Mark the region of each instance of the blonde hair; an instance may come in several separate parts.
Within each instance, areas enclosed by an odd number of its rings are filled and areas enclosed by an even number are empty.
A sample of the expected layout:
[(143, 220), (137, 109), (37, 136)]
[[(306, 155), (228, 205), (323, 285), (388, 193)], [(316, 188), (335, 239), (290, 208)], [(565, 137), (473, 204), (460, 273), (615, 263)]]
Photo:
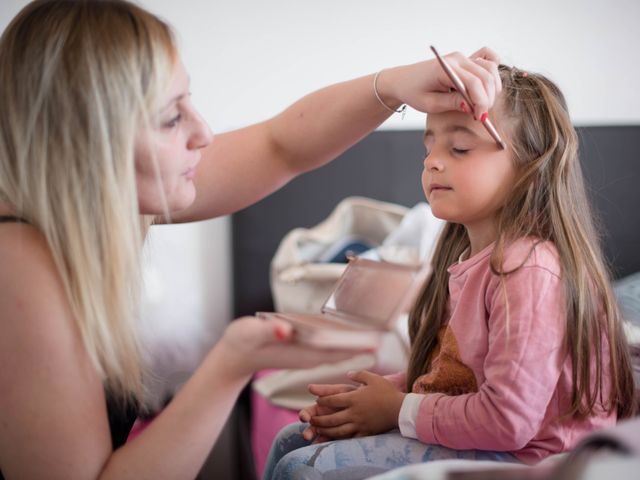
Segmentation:
[[(531, 236), (554, 242), (559, 253), (566, 296), (567, 321), (565, 343), (571, 358), (573, 370), (573, 384), (571, 405), (566, 415), (584, 417), (592, 413), (599, 399), (608, 412), (616, 411), (619, 418), (631, 416), (635, 407), (633, 374), (619, 311), (610, 283), (610, 275), (603, 256), (598, 233), (587, 197), (578, 154), (578, 138), (570, 120), (564, 97), (556, 85), (542, 75), (527, 73), (502, 65), (499, 69), (504, 88), (495, 109), (506, 125), (518, 174), (516, 182), (497, 216), (497, 238), (490, 262), (493, 273), (500, 276), (504, 287), (504, 278), (515, 270), (503, 271), (504, 248), (515, 239)], [(412, 345), (407, 377), (407, 388), (411, 388), (416, 379), (428, 366), (437, 341), (438, 330), (447, 322), (446, 314), (449, 275), (447, 270), (470, 245), (464, 225), (447, 223), (434, 250), (433, 273), (426, 283), (410, 315), (410, 334)], [(604, 375), (611, 378), (611, 392), (605, 392)], [(592, 382), (591, 363), (595, 356), (595, 386)], [(609, 353), (605, 358), (602, 347), (607, 345)]]
[(134, 323), (140, 287), (140, 257), (144, 234), (150, 222), (139, 215), (135, 176), (134, 147), (136, 135), (144, 131), (171, 76), (176, 55), (173, 35), (168, 25), (148, 12), (126, 1), (41, 0), (30, 3), (15, 17), (0, 39), (0, 199), (39, 230), (47, 241), (87, 352), (110, 393), (121, 400), (139, 399), (142, 393), (142, 370)]

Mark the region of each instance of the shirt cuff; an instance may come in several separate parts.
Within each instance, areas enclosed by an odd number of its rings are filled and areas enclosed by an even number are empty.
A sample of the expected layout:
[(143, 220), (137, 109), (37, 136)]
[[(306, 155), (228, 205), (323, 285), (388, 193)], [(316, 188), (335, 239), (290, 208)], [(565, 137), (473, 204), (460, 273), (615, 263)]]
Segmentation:
[(421, 402), (427, 396), (423, 394), (408, 393), (404, 399), (400, 411), (398, 421), (399, 428), (402, 436), (409, 438), (417, 439), (416, 426), (416, 422)]
[(429, 444), (440, 444), (436, 438), (435, 411), (439, 400), (446, 396), (441, 393), (432, 393), (425, 396), (424, 402), (421, 402), (421, 407), (420, 416), (415, 422), (418, 438), (421, 442)]

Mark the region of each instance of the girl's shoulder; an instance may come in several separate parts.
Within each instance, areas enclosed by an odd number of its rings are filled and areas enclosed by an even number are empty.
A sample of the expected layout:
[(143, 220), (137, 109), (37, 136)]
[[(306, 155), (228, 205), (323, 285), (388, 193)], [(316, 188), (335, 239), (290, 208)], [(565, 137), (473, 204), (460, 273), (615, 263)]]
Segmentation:
[(557, 248), (553, 242), (530, 236), (521, 238), (511, 242), (506, 246), (504, 251), (503, 270), (510, 271), (525, 267), (541, 268), (556, 276), (560, 277), (561, 273), (561, 266), (559, 254)]

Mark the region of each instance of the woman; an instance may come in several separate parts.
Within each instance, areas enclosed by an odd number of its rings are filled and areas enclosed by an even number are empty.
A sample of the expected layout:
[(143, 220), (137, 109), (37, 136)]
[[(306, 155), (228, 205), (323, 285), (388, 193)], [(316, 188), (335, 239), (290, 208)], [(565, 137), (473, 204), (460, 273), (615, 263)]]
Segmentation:
[[(325, 164), (379, 125), (404, 103), (428, 113), (465, 107), (434, 60), (400, 67), (326, 88), (305, 97), (269, 121), (220, 135), (212, 142), (212, 134), (189, 100), (189, 81), (168, 25), (142, 9), (122, 0), (89, 1), (38, 0), (25, 7), (6, 29), (0, 41), (0, 212), (0, 404), (0, 471), (8, 478), (192, 478), (198, 473), (240, 391), (258, 368), (305, 367), (346, 358), (355, 352), (314, 351), (295, 345), (287, 324), (245, 318), (234, 321), (179, 393), (149, 427), (133, 440), (123, 445), (142, 391), (138, 346), (133, 329), (140, 270), (140, 249), (151, 223), (197, 221), (231, 213), (264, 198), (297, 175)], [(500, 88), (496, 56), (485, 48), (468, 59), (457, 53), (447, 59), (469, 89), (477, 119), (488, 110)]]

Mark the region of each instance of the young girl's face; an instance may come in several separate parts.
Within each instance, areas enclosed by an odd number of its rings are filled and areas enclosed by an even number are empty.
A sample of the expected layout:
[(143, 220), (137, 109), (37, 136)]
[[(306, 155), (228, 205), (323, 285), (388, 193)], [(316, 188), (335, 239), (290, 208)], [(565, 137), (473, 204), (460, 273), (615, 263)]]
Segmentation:
[[(140, 133), (136, 140), (135, 154), (136, 178), (140, 213), (157, 215), (165, 213), (165, 201), (169, 212), (179, 211), (189, 206), (194, 201), (196, 192), (193, 180), (196, 174), (196, 168), (201, 156), (200, 150), (212, 142), (212, 132), (195, 109), (191, 102), (189, 90), (189, 78), (182, 62), (178, 59), (168, 89), (163, 98), (160, 109), (152, 120), (153, 124), (149, 130)], [(159, 184), (157, 173), (161, 179)]]
[(423, 190), (435, 216), (451, 222), (463, 224), (468, 228), (478, 224), (492, 223), (497, 211), (501, 206), (515, 181), (515, 168), (509, 148), (501, 150), (479, 121), (474, 121), (471, 115), (459, 112), (451, 111), (442, 113), (428, 115), (424, 141), (426, 152), (422, 177)]

